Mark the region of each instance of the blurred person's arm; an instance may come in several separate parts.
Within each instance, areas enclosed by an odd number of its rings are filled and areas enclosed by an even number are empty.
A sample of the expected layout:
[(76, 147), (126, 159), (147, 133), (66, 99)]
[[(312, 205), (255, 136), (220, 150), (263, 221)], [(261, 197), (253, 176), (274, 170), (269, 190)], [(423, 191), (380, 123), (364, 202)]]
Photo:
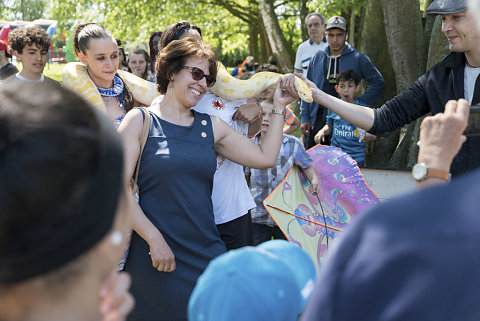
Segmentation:
[(258, 103), (253, 102), (255, 103), (247, 103), (241, 106), (237, 109), (232, 117), (233, 120), (240, 120), (250, 124), (256, 121), (261, 115), (261, 108)]
[[(450, 101), (446, 104), (444, 113), (439, 113), (434, 116), (428, 116), (422, 122), (420, 128), (420, 139), (418, 159), (418, 164), (424, 164), (428, 167), (446, 173), (450, 173), (450, 167), (454, 158), (459, 151), (462, 145), (466, 141), (466, 137), (463, 133), (468, 123), (470, 107), (466, 100), (462, 99), (458, 101)], [(448, 180), (434, 177), (426, 177), (424, 180), (417, 182), (416, 187), (419, 188), (448, 182)]]
[(101, 300), (99, 309), (102, 315), (102, 321), (125, 321), (128, 315), (132, 310), (134, 306), (134, 301), (133, 296), (128, 292), (131, 284), (131, 279), (129, 274), (125, 272), (120, 272), (112, 271), (107, 280), (103, 283), (99, 293)]

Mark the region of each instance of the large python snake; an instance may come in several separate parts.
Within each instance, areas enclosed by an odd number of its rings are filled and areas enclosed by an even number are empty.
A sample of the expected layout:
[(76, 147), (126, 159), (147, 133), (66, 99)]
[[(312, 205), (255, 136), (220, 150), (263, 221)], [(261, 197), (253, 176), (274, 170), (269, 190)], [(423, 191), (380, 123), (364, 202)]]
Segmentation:
[[(218, 68), (217, 79), (215, 85), (210, 88), (211, 92), (220, 97), (228, 99), (246, 99), (257, 95), (264, 90), (276, 85), (278, 78), (284, 75), (271, 72), (262, 72), (254, 74), (249, 80), (240, 80), (231, 76), (223, 65), (219, 61)], [(98, 108), (104, 110), (105, 106), (103, 101), (97, 88), (89, 76), (85, 65), (78, 62), (73, 62), (65, 65), (62, 76), (63, 86), (72, 90), (78, 93), (85, 99)], [(135, 100), (145, 105), (149, 106), (155, 97), (159, 95), (156, 88), (156, 84), (143, 79), (123, 70), (118, 70), (117, 72), (133, 95)], [(313, 102), (310, 88), (299, 77), (295, 77), (295, 87), (301, 99), (307, 102)]]
[[(244, 99), (256, 96), (269, 87), (275, 86), (279, 77), (283, 77), (285, 75), (271, 72), (263, 72), (255, 73), (249, 80), (242, 80), (232, 77), (224, 66), (218, 61), (218, 70), (216, 82), (210, 89), (211, 92), (220, 97), (231, 99)], [(311, 90), (301, 78), (295, 76), (295, 80), (294, 85), (300, 98), (301, 99), (308, 103), (313, 102)]]
[[(88, 74), (86, 66), (79, 62), (72, 62), (65, 65), (63, 69), (62, 78), (63, 86), (81, 95), (85, 99), (99, 109), (104, 110), (105, 106), (102, 98), (96, 86)], [(124, 82), (134, 97), (135, 100), (145, 105), (149, 106), (153, 100), (158, 94), (155, 84), (136, 76), (131, 73), (122, 70), (118, 70), (117, 72)]]

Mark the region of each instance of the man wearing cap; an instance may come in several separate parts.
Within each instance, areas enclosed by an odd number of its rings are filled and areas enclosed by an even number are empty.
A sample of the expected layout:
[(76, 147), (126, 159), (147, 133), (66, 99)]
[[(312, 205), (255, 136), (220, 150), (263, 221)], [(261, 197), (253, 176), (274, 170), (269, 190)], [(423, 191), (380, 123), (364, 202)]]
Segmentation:
[[(480, 100), (480, 48), (480, 32), (477, 28), (476, 19), (468, 8), (466, 0), (435, 0), (427, 9), (427, 14), (439, 14), (442, 18), (442, 31), (447, 38), (451, 53), (442, 61), (433, 67), (417, 80), (412, 87), (384, 104), (381, 108), (375, 109), (365, 108), (340, 101), (320, 91), (313, 95), (315, 101), (327, 107), (347, 121), (376, 135), (393, 130), (407, 124), (428, 113), (436, 114), (442, 112), (446, 103), (450, 100), (464, 98), (472, 105), (478, 104)], [(451, 166), (451, 175), (457, 175), (480, 166), (480, 137), (474, 136), (468, 138)], [(436, 172), (434, 167), (429, 169), (431, 173)]]
[(306, 25), (309, 38), (308, 40), (300, 44), (297, 50), (294, 68), (296, 74), (303, 74), (305, 77), (307, 74), (307, 70), (311, 59), (317, 51), (324, 50), (328, 44), (326, 40), (325, 33), (325, 16), (322, 14), (317, 12), (313, 12), (308, 14), (305, 20)]
[[(328, 45), (324, 51), (317, 52), (313, 57), (308, 67), (307, 78), (313, 82), (316, 86), (332, 96), (337, 97), (337, 93), (335, 89), (337, 74), (344, 70), (353, 70), (363, 79), (367, 80), (369, 86), (363, 96), (358, 98), (363, 105), (371, 105), (376, 101), (386, 86), (383, 77), (367, 56), (359, 52), (347, 42), (348, 36), (348, 32), (346, 20), (342, 17), (338, 16), (334, 16), (328, 20), (326, 28)], [(326, 119), (327, 109), (315, 101), (311, 103), (302, 101), (300, 106), (301, 126), (302, 132), (305, 136), (305, 144), (307, 149), (315, 145), (314, 138), (315, 134), (325, 125)]]
[(8, 48), (7, 44), (4, 40), (0, 40), (0, 82), (9, 77), (17, 73), (18, 69), (11, 63), (10, 63), (8, 59), (12, 57), (10, 53), (8, 52)]

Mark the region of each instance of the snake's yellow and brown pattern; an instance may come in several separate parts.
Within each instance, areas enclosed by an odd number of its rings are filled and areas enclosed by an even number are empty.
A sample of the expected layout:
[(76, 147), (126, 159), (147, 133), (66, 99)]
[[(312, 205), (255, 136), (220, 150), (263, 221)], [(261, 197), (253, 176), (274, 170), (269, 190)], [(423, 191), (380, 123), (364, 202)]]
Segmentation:
[[(276, 85), (278, 78), (284, 75), (271, 72), (262, 72), (254, 74), (249, 80), (240, 80), (232, 77), (221, 63), (218, 63), (218, 67), (217, 80), (214, 86), (210, 88), (211, 92), (220, 97), (228, 99), (246, 99), (257, 95), (266, 89)], [(99, 109), (104, 110), (105, 106), (97, 88), (89, 76), (85, 65), (78, 62), (73, 62), (65, 65), (62, 76), (63, 86), (76, 92)], [(123, 80), (134, 97), (135, 100), (145, 105), (149, 106), (155, 97), (159, 95), (156, 88), (156, 84), (143, 79), (125, 71), (117, 70), (118, 74)], [(307, 102), (313, 102), (311, 91), (304, 81), (295, 76), (295, 87), (301, 99)]]
[[(255, 73), (249, 80), (240, 80), (231, 76), (226, 69), (221, 63), (218, 63), (218, 68), (217, 79), (215, 85), (209, 89), (211, 92), (220, 97), (230, 99), (244, 99), (256, 96), (266, 89), (276, 85), (278, 78), (284, 76), (280, 74), (271, 72), (263, 72)], [(308, 103), (313, 102), (311, 90), (303, 80), (296, 76), (294, 85), (301, 99)]]
[[(85, 65), (78, 62), (73, 62), (65, 65), (62, 75), (62, 80), (63, 86), (72, 90), (78, 93), (85, 99), (98, 108), (104, 110), (105, 106), (103, 101), (97, 88), (89, 76)], [(145, 105), (149, 106), (153, 100), (158, 94), (155, 84), (125, 71), (119, 70), (117, 72), (124, 82), (132, 94), (135, 100)]]

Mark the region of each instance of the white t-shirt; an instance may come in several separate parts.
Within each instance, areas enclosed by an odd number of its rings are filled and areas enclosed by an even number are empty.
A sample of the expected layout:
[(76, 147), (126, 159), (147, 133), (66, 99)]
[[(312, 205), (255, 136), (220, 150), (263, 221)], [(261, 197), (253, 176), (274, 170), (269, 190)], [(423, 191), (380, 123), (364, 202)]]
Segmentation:
[(480, 73), (480, 67), (474, 68), (470, 67), (466, 65), (465, 67), (464, 78), (464, 96), (467, 101), (468, 101), (470, 105), (472, 103), (476, 80)]
[[(215, 221), (216, 224), (222, 224), (233, 220), (241, 216), (245, 215), (248, 211), (256, 206), (245, 179), (243, 166), (226, 159), (221, 155), (217, 155), (217, 169), (214, 176), (214, 180), (212, 198)], [(220, 98), (209, 92), (204, 95), (204, 96), (193, 109), (198, 112), (216, 116), (226, 122), (238, 132), (244, 135), (248, 134), (248, 123), (238, 120), (233, 122), (232, 117), (235, 112), (241, 105), (245, 104), (245, 100), (229, 100)]]
[(323, 50), (329, 45), (326, 41), (322, 41), (319, 45), (315, 43), (310, 39), (300, 44), (297, 50), (295, 63), (294, 68), (298, 70), (302, 70), (303, 75), (306, 77), (309, 64), (311, 59), (318, 51)]
[(28, 82), (42, 83), (44, 80), (45, 79), (43, 74), (42, 73), (40, 79), (36, 80), (29, 79), (24, 77), (19, 73), (21, 72), (18, 72), (15, 76), (20, 80)]

